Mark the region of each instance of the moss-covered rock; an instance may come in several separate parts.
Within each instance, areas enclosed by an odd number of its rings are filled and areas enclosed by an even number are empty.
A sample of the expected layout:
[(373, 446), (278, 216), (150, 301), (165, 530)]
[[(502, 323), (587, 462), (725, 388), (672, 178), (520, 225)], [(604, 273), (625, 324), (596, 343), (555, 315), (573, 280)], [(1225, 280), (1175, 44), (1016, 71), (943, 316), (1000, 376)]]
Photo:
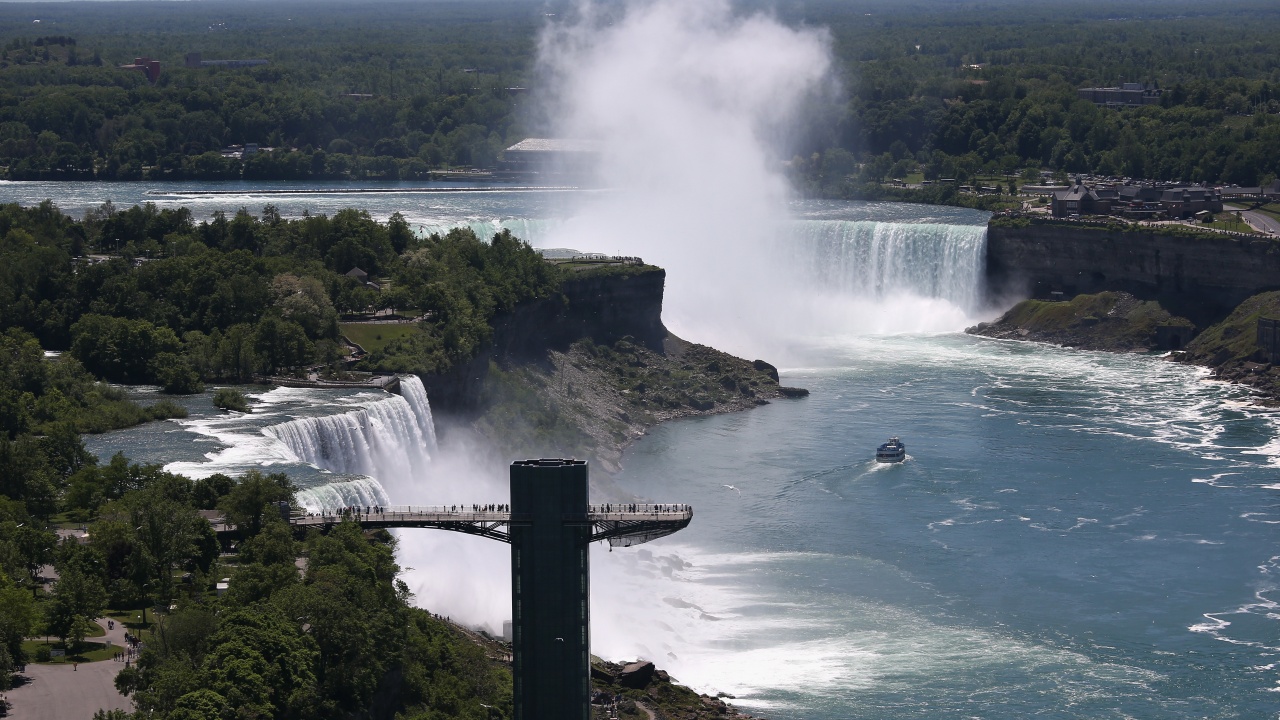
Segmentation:
[(1241, 303), (1228, 317), (1208, 328), (1189, 345), (1183, 359), (1188, 362), (1213, 368), (1217, 378), (1250, 386), (1262, 394), (1261, 403), (1269, 405), (1280, 404), (1280, 368), (1272, 365), (1257, 342), (1257, 323), (1262, 318), (1280, 319), (1280, 291), (1258, 294)]
[(1089, 295), (1079, 295), (1067, 301), (1026, 300), (1016, 305), (995, 322), (970, 328), (966, 332), (991, 337), (1039, 341), (1095, 350), (1124, 351), (1146, 351), (1161, 349), (1161, 328), (1185, 327), (1187, 337), (1195, 331), (1190, 320), (1172, 315), (1157, 302), (1140, 300), (1125, 292), (1103, 292)]
[(1216, 367), (1231, 362), (1262, 361), (1261, 350), (1256, 341), (1257, 321), (1262, 318), (1280, 318), (1280, 291), (1258, 294), (1243, 302), (1226, 318), (1208, 328), (1187, 346), (1187, 358), (1196, 363)]
[(544, 456), (561, 455), (589, 458), (607, 473), (618, 471), (623, 449), (655, 424), (678, 417), (736, 411), (767, 403), (770, 399), (804, 397), (806, 390), (779, 386), (776, 368), (766, 362), (744, 360), (707, 346), (690, 343), (668, 334), (659, 351), (626, 336), (609, 345), (584, 339), (572, 344), (565, 352), (549, 351), (544, 362), (491, 364), (484, 386), (484, 410), (474, 427), (513, 455)]

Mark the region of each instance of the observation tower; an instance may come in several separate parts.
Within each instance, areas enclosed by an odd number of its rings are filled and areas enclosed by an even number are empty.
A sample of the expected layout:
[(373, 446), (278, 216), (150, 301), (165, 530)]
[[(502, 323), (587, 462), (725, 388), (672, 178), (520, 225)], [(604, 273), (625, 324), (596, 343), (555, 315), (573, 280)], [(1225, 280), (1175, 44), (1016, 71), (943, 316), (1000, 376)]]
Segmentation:
[(539, 459), (515, 461), (510, 468), (510, 504), (357, 508), (355, 512), (290, 517), (290, 523), (298, 527), (325, 527), (350, 519), (368, 527), (436, 528), (486, 537), (511, 544), (514, 706), (514, 720), (590, 720), (589, 544), (607, 540), (611, 546), (629, 547), (668, 535), (690, 525), (693, 508), (680, 504), (590, 504), (587, 461), (568, 459)]

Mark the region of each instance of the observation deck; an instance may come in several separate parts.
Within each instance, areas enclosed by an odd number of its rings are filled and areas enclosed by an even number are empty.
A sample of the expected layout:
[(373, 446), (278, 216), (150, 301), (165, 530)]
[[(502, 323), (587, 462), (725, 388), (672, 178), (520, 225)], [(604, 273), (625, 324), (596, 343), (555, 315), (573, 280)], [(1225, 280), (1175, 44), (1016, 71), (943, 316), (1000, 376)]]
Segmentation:
[[(350, 519), (366, 528), (430, 528), (464, 533), (511, 543), (511, 527), (527, 527), (534, 521), (528, 513), (513, 513), (500, 504), (483, 505), (389, 506), (363, 506), (340, 512), (293, 515), (289, 521), (291, 525), (301, 528), (313, 527), (325, 528)], [(563, 525), (591, 527), (589, 542), (608, 541), (612, 547), (628, 547), (640, 544), (677, 532), (691, 524), (693, 513), (691, 506), (683, 504), (599, 504), (587, 506), (587, 513), (561, 513), (561, 520)]]

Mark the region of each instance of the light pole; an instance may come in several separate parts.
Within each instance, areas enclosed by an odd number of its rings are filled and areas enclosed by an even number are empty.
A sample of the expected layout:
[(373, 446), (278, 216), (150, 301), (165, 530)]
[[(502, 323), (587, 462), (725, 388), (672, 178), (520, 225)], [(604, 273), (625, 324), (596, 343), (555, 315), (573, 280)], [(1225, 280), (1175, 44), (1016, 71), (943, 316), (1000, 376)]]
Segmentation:
[(152, 586), (152, 582), (146, 582), (142, 584), (143, 592), (143, 596), (142, 617), (144, 629), (148, 625), (146, 612), (147, 610), (148, 599), (149, 593), (146, 591)]

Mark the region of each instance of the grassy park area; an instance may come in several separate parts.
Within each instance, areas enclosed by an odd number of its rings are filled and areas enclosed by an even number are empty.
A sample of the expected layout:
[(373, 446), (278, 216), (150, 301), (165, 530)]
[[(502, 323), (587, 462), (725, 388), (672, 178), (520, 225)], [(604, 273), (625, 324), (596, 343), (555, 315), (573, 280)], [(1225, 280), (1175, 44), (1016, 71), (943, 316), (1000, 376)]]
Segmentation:
[(368, 352), (375, 352), (383, 349), (393, 341), (413, 336), (422, 333), (421, 328), (415, 323), (339, 323), (339, 330), (346, 338), (362, 347)]

